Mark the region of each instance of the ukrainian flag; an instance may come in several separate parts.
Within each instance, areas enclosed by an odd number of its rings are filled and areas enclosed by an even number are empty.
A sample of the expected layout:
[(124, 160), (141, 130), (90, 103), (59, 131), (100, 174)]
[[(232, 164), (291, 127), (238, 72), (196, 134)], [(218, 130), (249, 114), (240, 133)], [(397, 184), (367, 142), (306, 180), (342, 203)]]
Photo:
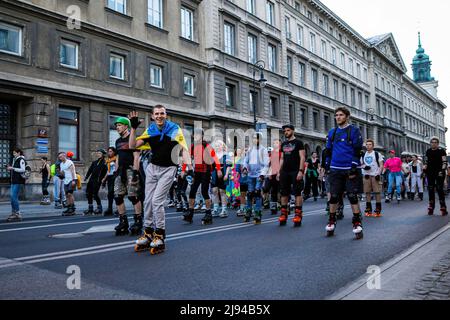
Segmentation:
[[(173, 122), (166, 120), (162, 130), (159, 130), (157, 124), (153, 123), (146, 129), (142, 135), (136, 138), (136, 140), (145, 140), (151, 137), (155, 137), (160, 136), (160, 141), (164, 141), (163, 140), (165, 136), (170, 137), (171, 141), (175, 141), (179, 144), (186, 150), (188, 150), (187, 144), (184, 137), (182, 130), (179, 125)], [(145, 144), (138, 148), (140, 150), (152, 150), (150, 145), (147, 141)]]

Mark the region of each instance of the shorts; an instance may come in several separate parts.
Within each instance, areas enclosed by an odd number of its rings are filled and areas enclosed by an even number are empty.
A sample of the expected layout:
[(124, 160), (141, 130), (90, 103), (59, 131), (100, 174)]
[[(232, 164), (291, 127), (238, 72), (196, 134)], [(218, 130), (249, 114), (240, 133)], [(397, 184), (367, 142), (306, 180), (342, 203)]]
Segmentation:
[(280, 192), (281, 196), (285, 197), (289, 197), (294, 190), (294, 196), (301, 196), (302, 192), (304, 188), (304, 179), (300, 180), (302, 181), (297, 181), (297, 179), (298, 171), (292, 172), (288, 172), (280, 171)]
[(133, 181), (133, 170), (131, 169), (127, 169), (126, 172), (126, 177), (125, 184), (120, 175), (119, 175), (115, 178), (114, 185), (114, 197), (123, 196), (128, 195), (128, 197), (139, 197), (141, 186), (139, 180), (139, 178), (137, 181)]
[(240, 178), (240, 191), (243, 192), (248, 192), (248, 178), (247, 174), (246, 176), (241, 175)]
[(75, 190), (75, 189), (71, 181), (70, 183), (66, 184), (64, 184), (64, 190), (66, 194), (73, 194)]
[(212, 173), (211, 186), (212, 188), (216, 188), (216, 187), (222, 190), (226, 190), (226, 186), (223, 177), (222, 178), (218, 178), (217, 173), (217, 171), (213, 171)]
[(382, 181), (377, 181), (374, 176), (364, 176), (363, 182), (364, 192), (365, 193), (377, 193), (377, 194), (382, 192)]
[(363, 194), (363, 182), (362, 175), (360, 171), (358, 171), (356, 176), (354, 179), (350, 180), (348, 176), (350, 170), (331, 170), (328, 176), (330, 187), (330, 193), (333, 195), (341, 195), (345, 192), (348, 194)]

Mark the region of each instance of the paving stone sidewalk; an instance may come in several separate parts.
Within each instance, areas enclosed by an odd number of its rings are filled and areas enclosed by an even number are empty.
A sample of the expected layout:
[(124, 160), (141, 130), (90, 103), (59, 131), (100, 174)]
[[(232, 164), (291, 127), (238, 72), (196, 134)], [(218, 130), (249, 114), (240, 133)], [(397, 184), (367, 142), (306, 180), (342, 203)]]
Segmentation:
[(450, 250), (446, 256), (442, 258), (439, 262), (434, 265), (431, 271), (423, 276), (416, 284), (414, 288), (409, 291), (407, 296), (403, 299), (412, 300), (450, 300)]

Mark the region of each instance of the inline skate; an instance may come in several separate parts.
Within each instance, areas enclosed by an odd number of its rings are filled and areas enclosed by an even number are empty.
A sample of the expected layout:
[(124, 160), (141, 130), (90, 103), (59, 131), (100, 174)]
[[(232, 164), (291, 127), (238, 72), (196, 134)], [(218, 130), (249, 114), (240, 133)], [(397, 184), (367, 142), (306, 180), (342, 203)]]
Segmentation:
[(119, 225), (116, 226), (115, 229), (116, 236), (127, 235), (129, 232), (129, 228), (128, 219), (126, 214), (124, 214), (119, 216)]
[(194, 223), (193, 222), (194, 211), (193, 207), (192, 209), (190, 208), (183, 216), (183, 221), (185, 221), (189, 223), (190, 224)]
[(145, 228), (144, 233), (137, 241), (136, 239), (135, 249), (134, 247), (135, 252), (142, 252), (150, 249), (150, 245), (153, 240), (153, 235), (154, 231), (153, 228)]
[(336, 214), (330, 213), (329, 217), (329, 221), (326, 227), (327, 237), (331, 237), (335, 235), (334, 234), (336, 227)]
[(303, 214), (301, 209), (297, 208), (295, 210), (295, 217), (293, 219), (294, 227), (301, 227), (302, 225)]
[(352, 221), (353, 225), (353, 232), (356, 238), (356, 240), (359, 240), (363, 238), (363, 232), (361, 216), (360, 214), (355, 214), (353, 217)]
[(132, 236), (140, 235), (142, 231), (143, 223), (142, 218), (142, 214), (134, 214), (134, 223), (129, 229), (130, 232)]
[(203, 218), (202, 219), (202, 225), (210, 225), (213, 223), (213, 219), (210, 208), (209, 210), (206, 210), (206, 212)]
[(151, 255), (155, 255), (161, 253), (165, 251), (165, 230), (161, 229), (156, 229), (156, 230), (153, 234), (153, 239), (150, 244), (150, 251)]
[(287, 222), (288, 216), (288, 210), (286, 206), (282, 206), (281, 210), (281, 214), (279, 218), (279, 222), (280, 226), (285, 226)]

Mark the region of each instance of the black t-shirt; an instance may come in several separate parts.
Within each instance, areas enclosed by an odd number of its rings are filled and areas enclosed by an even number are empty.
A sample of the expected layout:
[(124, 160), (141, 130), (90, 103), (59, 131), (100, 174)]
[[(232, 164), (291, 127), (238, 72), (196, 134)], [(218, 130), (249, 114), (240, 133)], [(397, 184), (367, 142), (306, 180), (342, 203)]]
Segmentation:
[(175, 162), (172, 161), (172, 155), (173, 149), (178, 146), (178, 142), (171, 139), (169, 136), (165, 135), (161, 142), (160, 136), (156, 136), (144, 139), (144, 143), (149, 143), (150, 147), (151, 147), (152, 153), (151, 163), (163, 167), (169, 167), (178, 165), (178, 155), (180, 151), (181, 146), (179, 147), (177, 152), (173, 153)]
[(316, 159), (316, 163), (315, 161), (314, 164), (312, 159), (308, 159), (307, 161), (308, 165), (308, 169), (312, 170), (316, 170), (316, 172), (319, 168), (320, 163), (319, 159)]
[(134, 162), (134, 158), (133, 153), (134, 150), (129, 148), (129, 135), (125, 138), (121, 137), (116, 140), (116, 145), (117, 153), (119, 157), (119, 167), (126, 168), (133, 166)]
[(445, 150), (441, 148), (434, 150), (430, 148), (431, 149), (428, 149), (426, 153), (427, 165), (427, 172), (428, 174), (432, 173), (437, 174), (442, 170), (442, 167), (443, 163), (442, 158), (447, 156)]
[(281, 150), (283, 154), (283, 164), (282, 171), (287, 172), (298, 172), (300, 168), (300, 158), (299, 151), (304, 150), (304, 146), (302, 142), (297, 139), (289, 141), (284, 141), (281, 146)]

